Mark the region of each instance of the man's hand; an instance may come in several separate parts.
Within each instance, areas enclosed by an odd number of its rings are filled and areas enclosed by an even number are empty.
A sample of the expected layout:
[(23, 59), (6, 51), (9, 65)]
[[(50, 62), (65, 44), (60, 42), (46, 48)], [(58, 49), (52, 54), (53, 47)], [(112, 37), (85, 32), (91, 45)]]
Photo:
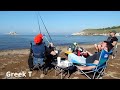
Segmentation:
[(54, 47), (53, 43), (49, 43), (49, 46)]

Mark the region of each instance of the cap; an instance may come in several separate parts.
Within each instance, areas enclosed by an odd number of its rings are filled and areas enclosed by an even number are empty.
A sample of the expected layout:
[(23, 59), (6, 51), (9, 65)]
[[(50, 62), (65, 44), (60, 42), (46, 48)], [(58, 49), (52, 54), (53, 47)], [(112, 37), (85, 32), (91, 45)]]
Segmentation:
[(38, 34), (37, 36), (43, 38), (43, 35), (42, 34)]
[(39, 34), (35, 36), (34, 41), (36, 44), (41, 43), (42, 43), (43, 37), (43, 35), (41, 34)]

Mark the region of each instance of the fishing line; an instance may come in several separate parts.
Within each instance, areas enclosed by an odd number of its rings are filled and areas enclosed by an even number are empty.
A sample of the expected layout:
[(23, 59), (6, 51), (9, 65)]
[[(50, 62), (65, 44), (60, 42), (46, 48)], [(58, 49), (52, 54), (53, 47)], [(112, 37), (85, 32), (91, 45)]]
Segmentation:
[(37, 15), (37, 20), (39, 28), (39, 29), (41, 35), (41, 32), (39, 20), (38, 13)]

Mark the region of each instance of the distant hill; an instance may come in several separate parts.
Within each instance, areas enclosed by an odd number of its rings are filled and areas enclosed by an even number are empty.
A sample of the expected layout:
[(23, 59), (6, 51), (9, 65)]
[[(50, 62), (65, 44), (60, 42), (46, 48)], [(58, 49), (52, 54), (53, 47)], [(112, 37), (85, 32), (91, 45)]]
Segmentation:
[(118, 33), (120, 33), (120, 26), (114, 26), (112, 27), (103, 28), (95, 29), (86, 29), (80, 32), (74, 33), (71, 35), (107, 35), (110, 31), (114, 30)]

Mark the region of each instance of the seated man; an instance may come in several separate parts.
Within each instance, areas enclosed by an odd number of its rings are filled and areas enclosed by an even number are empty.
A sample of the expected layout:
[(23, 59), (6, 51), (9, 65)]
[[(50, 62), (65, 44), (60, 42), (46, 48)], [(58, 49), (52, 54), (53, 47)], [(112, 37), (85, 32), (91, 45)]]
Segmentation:
[[(99, 60), (100, 54), (102, 52), (94, 53), (96, 54), (91, 54), (91, 53), (87, 51), (87, 54), (88, 52), (90, 56), (89, 56), (86, 58), (79, 56), (76, 55), (72, 53), (68, 55), (68, 60), (74, 63), (76, 61), (77, 62), (81, 64), (91, 63), (96, 64), (100, 63), (99, 62)], [(101, 44), (101, 48), (109, 52), (113, 47), (114, 46), (110, 45), (112, 44), (106, 41), (105, 41)], [(97, 66), (79, 66), (77, 67), (81, 70), (90, 70), (96, 67)], [(74, 59), (74, 62), (73, 61)]]
[[(41, 66), (45, 63), (43, 61), (45, 57), (45, 46), (43, 42), (43, 35), (41, 34), (37, 34), (39, 35), (35, 36), (34, 41), (35, 45), (32, 45), (32, 49), (31, 53), (32, 51), (33, 61), (33, 65), (36, 65), (38, 62)], [(38, 61), (39, 58), (39, 63)]]
[[(113, 47), (117, 44), (118, 40), (119, 39), (115, 36), (116, 32), (116, 30), (115, 32), (114, 30), (110, 32), (110, 35), (107, 40), (109, 42), (113, 45)], [(96, 50), (99, 52), (101, 49), (101, 45), (103, 42), (102, 42), (97, 45), (96, 43), (95, 46)]]
[(29, 68), (30, 66), (30, 70), (33, 70), (31, 69), (35, 66), (34, 65), (38, 63), (38, 59), (39, 60), (39, 64), (42, 66), (44, 63), (45, 58), (49, 59), (50, 57), (50, 59), (52, 58), (47, 55), (52, 55), (50, 56), (54, 55), (52, 56), (56, 55), (56, 54), (52, 48), (51, 50), (52, 44), (53, 46), (52, 42), (50, 45), (51, 47), (47, 47), (43, 42), (43, 35), (41, 34), (37, 34), (39, 35), (35, 36), (34, 41), (35, 45), (32, 45), (31, 52), (31, 56), (33, 56), (33, 61), (31, 60), (30, 59), (28, 64), (30, 64)]

